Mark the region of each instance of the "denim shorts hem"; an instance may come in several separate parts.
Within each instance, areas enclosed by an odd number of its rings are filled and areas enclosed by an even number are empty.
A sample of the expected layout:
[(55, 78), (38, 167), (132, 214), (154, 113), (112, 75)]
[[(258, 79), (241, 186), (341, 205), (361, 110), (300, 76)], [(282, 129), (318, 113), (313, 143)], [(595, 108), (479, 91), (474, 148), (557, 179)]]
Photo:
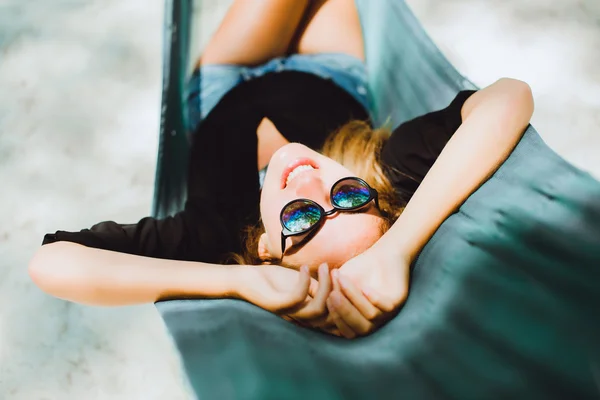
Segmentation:
[(195, 70), (188, 81), (186, 93), (189, 129), (194, 130), (201, 120), (206, 117), (225, 94), (240, 83), (274, 72), (289, 71), (297, 71), (310, 73), (325, 79), (330, 79), (356, 99), (367, 111), (369, 107), (368, 98), (367, 73), (365, 63), (359, 59), (344, 53), (320, 53), (318, 54), (295, 54), (288, 57), (276, 58), (256, 67), (248, 67), (230, 64), (216, 64), (206, 65)]

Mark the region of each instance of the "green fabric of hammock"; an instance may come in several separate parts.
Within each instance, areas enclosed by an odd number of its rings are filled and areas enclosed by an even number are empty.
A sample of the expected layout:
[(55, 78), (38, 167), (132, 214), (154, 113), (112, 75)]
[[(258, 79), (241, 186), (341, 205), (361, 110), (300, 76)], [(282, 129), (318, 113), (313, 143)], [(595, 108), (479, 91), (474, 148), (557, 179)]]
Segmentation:
[[(397, 317), (370, 337), (349, 341), (302, 329), (248, 303), (234, 300), (173, 300), (156, 304), (179, 350), (191, 386), (199, 399), (511, 399), (600, 399), (600, 183), (551, 151), (530, 125), (516, 149), (493, 177), (468, 199), (456, 214), (447, 219), (423, 250), (414, 264), (409, 298)], [(474, 88), (442, 55), (402, 0), (356, 0), (363, 24), (374, 121), (393, 125), (447, 105), (459, 90)], [(164, 86), (160, 144), (153, 214), (162, 217), (180, 209), (185, 198), (185, 168), (189, 143), (185, 130), (182, 96), (188, 58), (191, 2), (167, 0), (166, 12)]]

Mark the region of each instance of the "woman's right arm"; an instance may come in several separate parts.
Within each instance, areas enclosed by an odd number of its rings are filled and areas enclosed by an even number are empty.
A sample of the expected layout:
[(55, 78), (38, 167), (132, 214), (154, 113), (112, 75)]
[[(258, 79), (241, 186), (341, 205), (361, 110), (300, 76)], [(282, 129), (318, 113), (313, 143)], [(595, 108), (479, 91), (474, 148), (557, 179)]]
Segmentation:
[(59, 231), (45, 235), (43, 242), (44, 246), (58, 242), (73, 242), (88, 247), (135, 255), (157, 258), (176, 260), (199, 261), (215, 263), (220, 261), (223, 255), (235, 250), (235, 231), (236, 225), (225, 217), (223, 212), (218, 211), (213, 204), (199, 200), (187, 202), (184, 210), (172, 216), (160, 219), (149, 217), (142, 218), (137, 223), (129, 224), (122, 224), (111, 221), (106, 221), (95, 224), (91, 228), (73, 232)]
[(83, 304), (103, 306), (116, 306), (148, 303), (171, 298), (237, 298), (245, 300), (272, 312), (280, 312), (306, 303), (310, 291), (316, 292), (316, 282), (310, 278), (307, 267), (299, 271), (276, 266), (223, 265), (200, 262), (168, 260), (135, 255), (88, 247), (69, 242), (57, 242), (39, 247), (29, 265), (29, 274), (36, 285), (45, 292), (58, 298)]
[(108, 306), (147, 303), (171, 297), (236, 297), (236, 267), (231, 266), (185, 261), (178, 261), (140, 256), (95, 248), (64, 241), (41, 246), (30, 261), (29, 273), (35, 284), (47, 293), (59, 298), (83, 304)]

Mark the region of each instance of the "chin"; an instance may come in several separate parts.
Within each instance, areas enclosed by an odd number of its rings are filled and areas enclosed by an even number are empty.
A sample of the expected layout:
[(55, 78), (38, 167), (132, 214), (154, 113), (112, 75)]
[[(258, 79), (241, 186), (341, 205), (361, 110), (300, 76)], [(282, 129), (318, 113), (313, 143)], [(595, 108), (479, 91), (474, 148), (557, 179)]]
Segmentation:
[(289, 143), (278, 149), (271, 157), (268, 168), (263, 187), (272, 190), (275, 188), (283, 189), (285, 185), (285, 176), (298, 164), (309, 164), (316, 168), (319, 168), (319, 161), (322, 156), (317, 152), (299, 143)]

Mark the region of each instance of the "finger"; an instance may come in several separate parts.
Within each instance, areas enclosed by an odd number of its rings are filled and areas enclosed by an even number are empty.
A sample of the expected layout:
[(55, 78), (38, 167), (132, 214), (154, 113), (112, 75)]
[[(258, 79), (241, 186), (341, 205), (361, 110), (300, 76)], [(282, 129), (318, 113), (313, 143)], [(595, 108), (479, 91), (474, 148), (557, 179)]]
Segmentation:
[(315, 297), (318, 291), (318, 289), (320, 286), (320, 282), (317, 280), (311, 278), (311, 281), (309, 287), (309, 296), (313, 298)]
[[(312, 327), (320, 329), (328, 329), (335, 328), (335, 324), (332, 317), (329, 313), (326, 306), (325, 312), (324, 310), (324, 315), (309, 320), (305, 320), (306, 323)], [(326, 305), (326, 300), (325, 303)]]
[[(340, 284), (338, 279), (339, 275), (339, 270), (334, 268), (331, 272), (332, 291), (335, 291), (340, 292), (341, 290)], [(329, 313), (329, 314), (324, 322), (320, 325), (323, 329), (327, 329), (336, 326), (335, 322), (331, 313)]]
[(341, 291), (344, 295), (368, 321), (373, 321), (378, 317), (382, 315), (382, 311), (372, 303), (370, 301), (352, 282), (348, 277), (342, 274), (338, 274), (338, 280), (341, 287)]
[[(310, 321), (310, 325), (327, 331), (336, 327), (333, 317), (329, 312), (327, 315), (324, 315), (320, 318)], [(337, 277), (339, 272), (337, 269), (333, 269), (329, 275), (330, 281), (330, 291), (332, 290), (336, 291), (340, 291), (340, 285), (337, 279), (333, 279), (333, 277)]]
[(327, 331), (333, 335), (340, 337), (343, 335), (341, 333), (337, 327), (333, 327), (335, 328), (329, 329), (331, 330)]
[(324, 329), (329, 329), (335, 327), (335, 324), (333, 320), (333, 316), (328, 312), (327, 315), (323, 316), (323, 318), (318, 320), (313, 323), (318, 324), (319, 328), (320, 327)]
[(293, 318), (297, 320), (316, 320), (311, 322), (310, 325), (317, 327), (319, 322), (323, 322), (326, 318), (326, 301), (331, 291), (331, 277), (330, 277), (328, 265), (324, 263), (319, 266), (318, 273), (319, 288), (312, 301), (310, 301), (308, 305), (292, 315)]
[(330, 313), (340, 335), (348, 339), (352, 339), (352, 338), (356, 337), (356, 333), (351, 329), (337, 313), (335, 306), (330, 298), (328, 299), (327, 304), (329, 312)]
[(340, 332), (338, 328), (334, 325), (333, 327), (326, 329), (320, 329), (322, 332), (336, 336), (341, 337), (343, 336)]
[(337, 269), (335, 269), (331, 272), (332, 280), (333, 291), (337, 291), (341, 292), (341, 287), (339, 281), (339, 270)]
[(383, 295), (377, 291), (370, 287), (363, 285), (361, 291), (368, 300), (373, 305), (382, 311), (388, 313), (393, 311), (406, 300), (408, 293), (407, 286), (402, 289), (397, 289), (397, 291), (400, 291), (396, 301), (388, 296)]
[[(336, 313), (343, 321), (343, 322), (357, 334), (364, 335), (370, 332), (374, 326), (374, 324), (365, 318), (349, 300), (340, 292), (333, 291), (329, 299), (336, 311)], [(336, 321), (336, 325), (339, 326)]]
[(295, 289), (290, 292), (287, 296), (284, 296), (283, 300), (279, 300), (271, 307), (275, 312), (288, 314), (285, 310), (289, 309), (298, 305), (304, 302), (308, 296), (308, 292), (310, 284), (310, 276), (308, 266), (302, 266), (300, 269), (298, 282)]
[(328, 319), (319, 326), (323, 329), (331, 329), (336, 327), (335, 323), (333, 319), (333, 317), (328, 311)]
[[(330, 329), (336, 326), (332, 315), (328, 313), (328, 315), (324, 316), (325, 320), (313, 321), (313, 324), (323, 329)], [(338, 280), (339, 272), (337, 269), (333, 269), (330, 274), (331, 286), (331, 291), (341, 291), (340, 285)]]
[(306, 325), (307, 324), (314, 328), (324, 331), (328, 331), (336, 328), (335, 322), (333, 320), (333, 316), (329, 313), (328, 309), (326, 312), (327, 314), (326, 316), (312, 320), (306, 321)]

